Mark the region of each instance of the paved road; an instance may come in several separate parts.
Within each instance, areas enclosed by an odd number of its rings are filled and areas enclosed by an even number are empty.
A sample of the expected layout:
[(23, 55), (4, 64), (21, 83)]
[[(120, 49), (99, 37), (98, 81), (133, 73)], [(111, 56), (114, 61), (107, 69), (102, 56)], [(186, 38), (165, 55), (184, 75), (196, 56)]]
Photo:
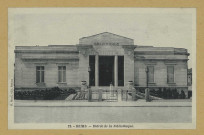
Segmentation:
[(150, 102), (146, 102), (145, 100), (139, 99), (141, 100), (133, 101), (125, 101), (111, 102), (105, 101), (101, 102), (95, 101), (97, 102), (89, 102), (86, 100), (69, 101), (63, 100), (36, 100), (38, 101), (32, 100), (15, 100), (15, 107), (55, 107), (59, 106), (66, 107), (64, 106), (71, 107), (190, 107), (192, 106), (192, 102), (189, 100), (154, 100)]
[(190, 123), (192, 119), (191, 116), (192, 116), (191, 107), (65, 107), (67, 106), (61, 107), (27, 107), (23, 106), (25, 107), (15, 107), (14, 110), (14, 117), (15, 123), (74, 123), (72, 122), (79, 123), (84, 123), (82, 122), (91, 123), (101, 123), (99, 122), (106, 123), (149, 123)]

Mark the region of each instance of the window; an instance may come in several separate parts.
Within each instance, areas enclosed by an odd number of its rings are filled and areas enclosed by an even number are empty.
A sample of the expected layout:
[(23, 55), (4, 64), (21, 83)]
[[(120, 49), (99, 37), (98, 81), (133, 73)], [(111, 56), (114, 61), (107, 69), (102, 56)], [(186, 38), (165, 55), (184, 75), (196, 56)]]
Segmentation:
[(148, 66), (148, 83), (153, 83), (154, 81), (154, 67), (152, 66)]
[(36, 69), (36, 83), (43, 83), (44, 81), (44, 66), (37, 66)]
[(58, 66), (58, 82), (62, 83), (66, 82), (66, 66)]
[(174, 83), (174, 67), (172, 66), (167, 66), (167, 83)]

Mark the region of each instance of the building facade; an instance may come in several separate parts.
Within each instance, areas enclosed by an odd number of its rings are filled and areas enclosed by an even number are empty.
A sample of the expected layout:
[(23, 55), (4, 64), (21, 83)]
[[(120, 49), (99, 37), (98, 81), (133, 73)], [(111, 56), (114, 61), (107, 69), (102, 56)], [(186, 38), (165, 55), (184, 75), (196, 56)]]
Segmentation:
[(113, 84), (114, 88), (119, 88), (124, 89), (129, 81), (133, 81), (135, 88), (140, 88), (149, 87), (157, 89), (158, 88), (176, 88), (179, 90), (184, 90), (187, 95), (188, 91), (187, 73), (188, 69), (188, 58), (189, 54), (186, 49), (180, 48), (144, 46), (134, 45), (134, 40), (126, 37), (120, 36), (109, 32), (105, 32), (96, 35), (85, 37), (79, 39), (79, 44), (75, 45), (59, 45), (37, 46), (16, 46), (15, 51), (15, 90), (19, 90), (38, 89), (56, 87), (68, 88), (81, 86), (81, 81), (86, 81), (88, 85), (90, 85), (92, 89), (105, 88)]

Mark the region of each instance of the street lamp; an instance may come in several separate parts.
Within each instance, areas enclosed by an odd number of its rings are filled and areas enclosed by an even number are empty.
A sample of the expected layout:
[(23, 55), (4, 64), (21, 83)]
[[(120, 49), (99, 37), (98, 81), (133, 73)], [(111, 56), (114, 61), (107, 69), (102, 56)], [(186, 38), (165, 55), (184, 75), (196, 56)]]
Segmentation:
[(91, 69), (89, 65), (88, 69), (89, 75), (89, 89), (90, 87), (90, 82), (91, 84), (90, 75)]
[(145, 68), (146, 76), (146, 85), (148, 89), (148, 75), (149, 71), (148, 67)]
[(146, 76), (146, 81), (147, 79), (146, 84), (147, 88), (145, 90), (145, 96), (146, 102), (150, 102), (149, 94), (148, 81), (148, 75), (149, 71), (148, 67), (145, 68)]
[(91, 84), (90, 75), (91, 69), (89, 65), (88, 69), (89, 75), (89, 79), (88, 92), (88, 101), (91, 102), (92, 98), (92, 92), (90, 88), (90, 82)]

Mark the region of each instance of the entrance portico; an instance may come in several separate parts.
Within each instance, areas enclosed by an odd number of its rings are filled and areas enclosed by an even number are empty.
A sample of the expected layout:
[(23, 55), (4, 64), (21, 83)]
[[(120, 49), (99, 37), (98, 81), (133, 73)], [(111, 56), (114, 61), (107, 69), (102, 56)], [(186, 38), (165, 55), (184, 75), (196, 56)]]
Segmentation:
[(110, 55), (89, 55), (89, 70), (90, 68), (89, 75), (89, 85), (92, 86), (110, 86), (110, 84), (114, 84), (112, 85), (116, 87), (120, 86), (124, 86), (124, 56), (122, 55), (114, 55), (116, 56)]
[[(95, 58), (95, 70), (91, 71), (91, 73), (89, 74), (95, 74), (96, 82), (95, 80), (95, 85), (92, 83), (89, 84), (92, 86), (110, 86), (110, 84), (113, 84), (116, 88), (118, 85), (122, 85), (120, 84), (122, 83), (118, 84), (118, 74), (120, 75), (120, 81), (124, 81), (124, 75), (121, 76), (121, 75), (119, 74), (124, 73), (123, 68), (120, 68), (120, 73), (118, 71), (118, 56), (100, 56), (96, 55)], [(93, 75), (92, 75), (90, 79), (88, 80), (94, 80)], [(92, 66), (92, 64), (91, 62), (89, 66)], [(125, 63), (123, 62), (122, 62), (120, 63)], [(121, 57), (123, 57), (122, 55)], [(91, 69), (93, 69), (92, 67)]]
[[(126, 86), (126, 82), (130, 81), (134, 81), (134, 50), (136, 46), (134, 45), (133, 40), (128, 38), (116, 35), (109, 33), (105, 33), (98, 35), (89, 37), (85, 37), (80, 39), (80, 44), (78, 45), (77, 46), (80, 53), (79, 62), (79, 77), (82, 81), (86, 81), (89, 85), (93, 87), (109, 86), (112, 82), (113, 86), (117, 88), (118, 86), (122, 87)], [(90, 67), (91, 71), (89, 73), (87, 72)]]

